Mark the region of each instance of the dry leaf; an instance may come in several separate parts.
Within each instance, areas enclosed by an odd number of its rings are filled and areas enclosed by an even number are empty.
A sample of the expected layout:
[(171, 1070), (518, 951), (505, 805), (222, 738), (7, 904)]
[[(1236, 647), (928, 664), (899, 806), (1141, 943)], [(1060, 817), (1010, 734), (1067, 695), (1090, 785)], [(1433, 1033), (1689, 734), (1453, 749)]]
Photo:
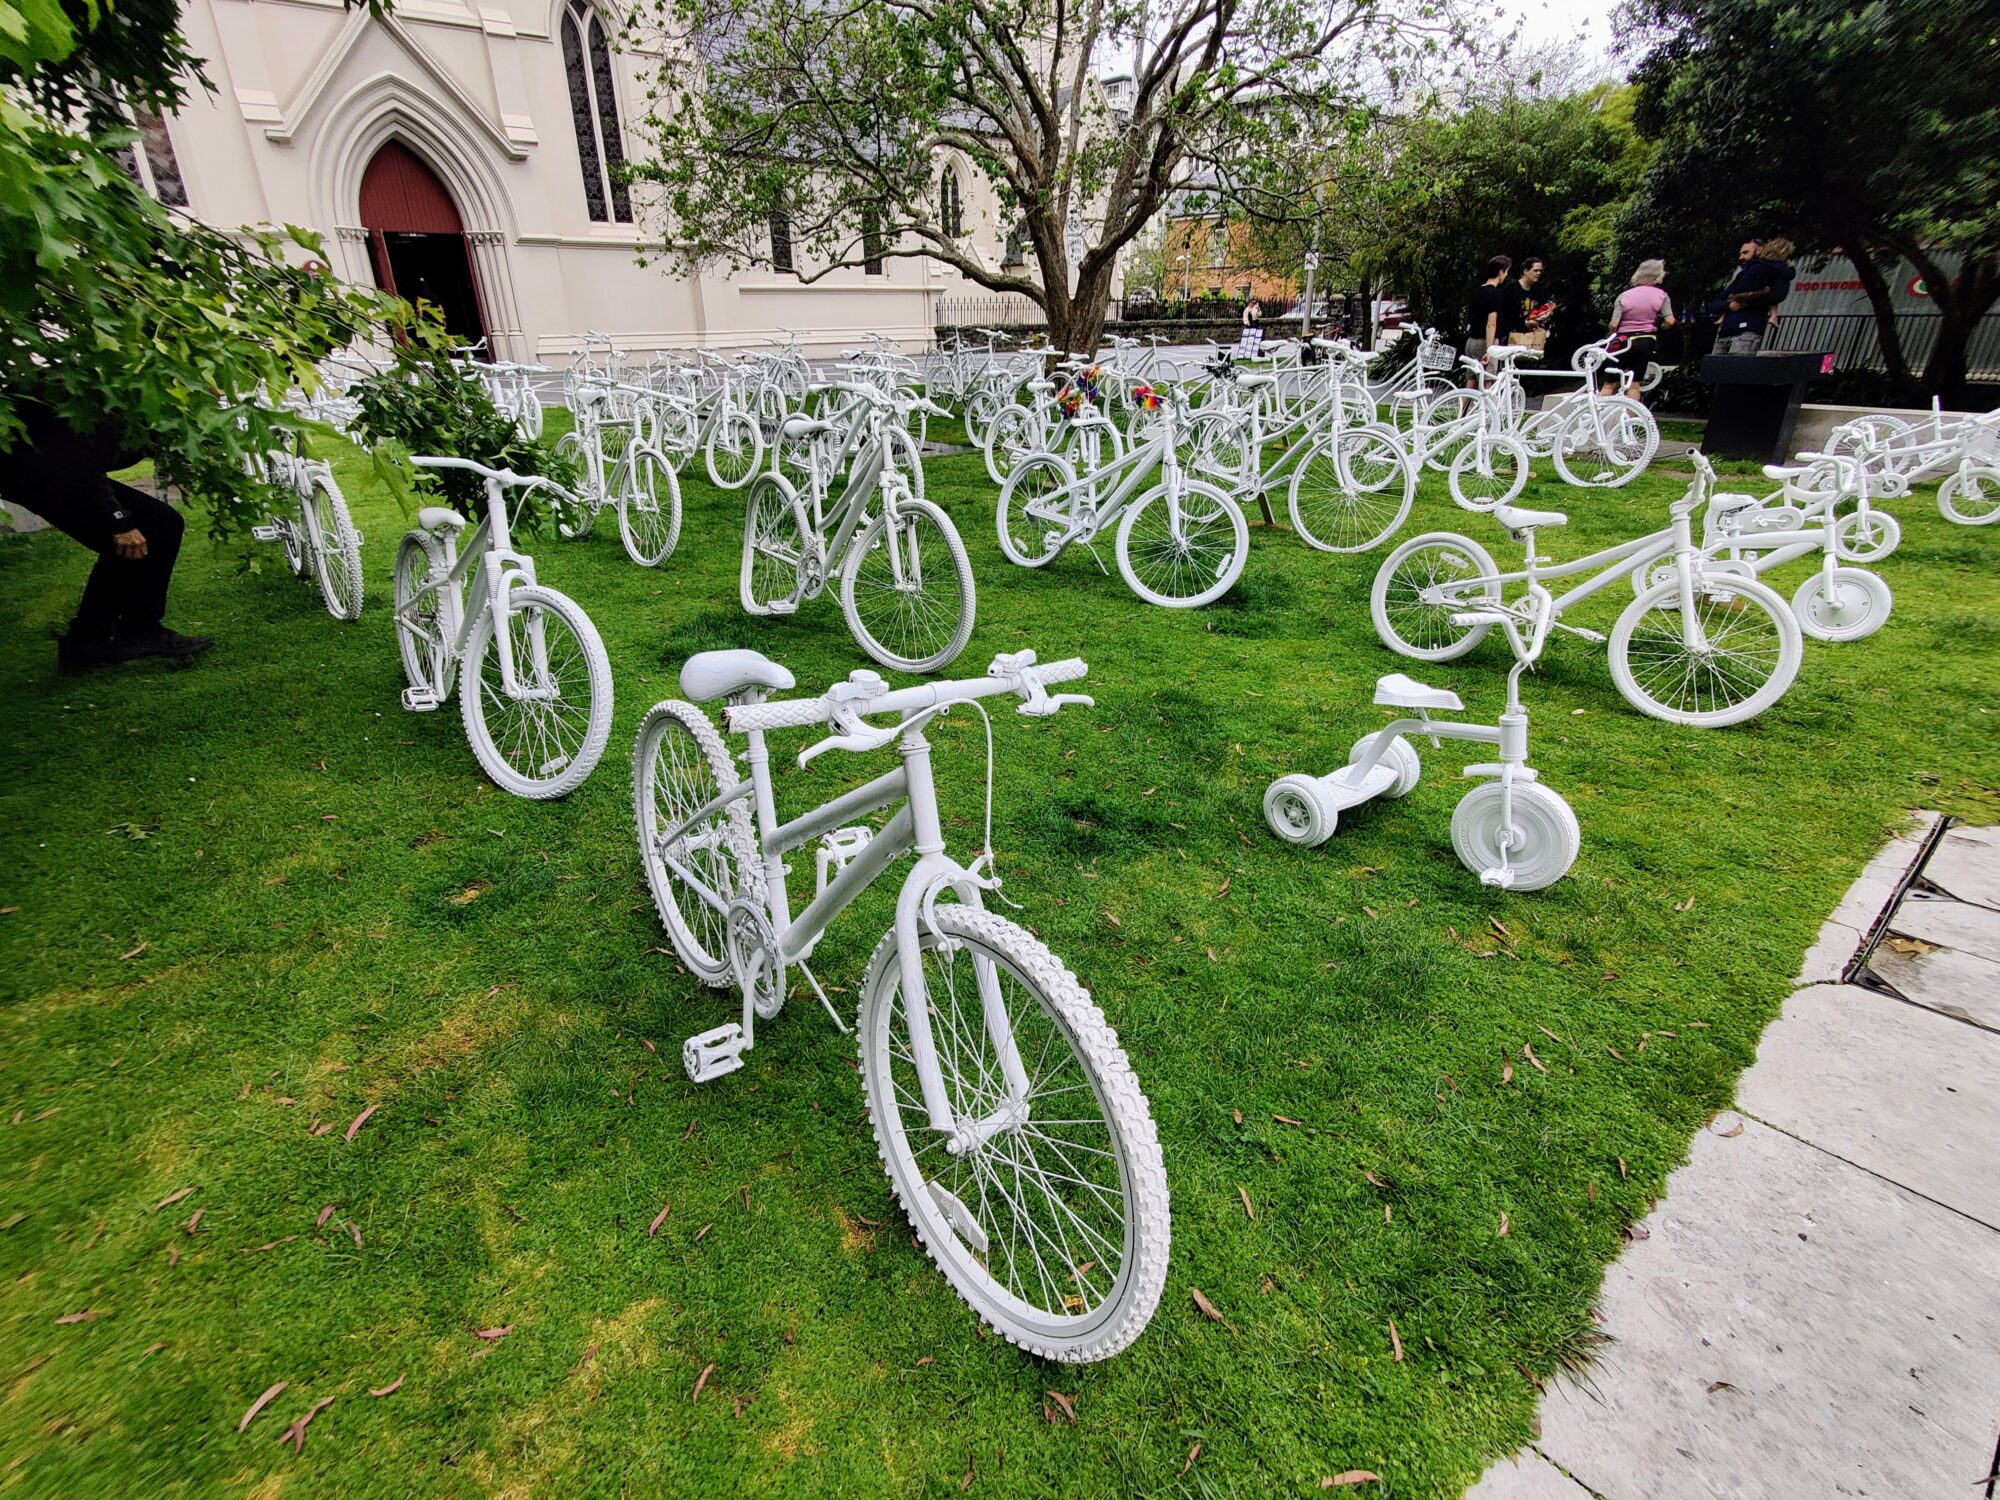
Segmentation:
[(1202, 1450), (1202, 1444), (1198, 1442), (1192, 1446), (1182, 1468), (1177, 1475), (1177, 1479), (1185, 1476)]
[(1386, 1190), (1386, 1184), (1371, 1171), (1364, 1169), (1363, 1174), (1365, 1180), (1372, 1186), (1378, 1189)]
[(170, 1269), (176, 1267), (181, 1254), (180, 1250), (178, 1246), (169, 1246), (169, 1265)]
[(297, 1239), (296, 1234), (252, 1248), (246, 1248), (235, 1252), (241, 1254), (264, 1253)]
[(1524, 1044), (1522, 1051), (1524, 1058), (1530, 1062), (1537, 1070), (1546, 1074), (1548, 1070), (1534, 1053), (1531, 1044)]
[(1231, 1112), (1234, 1123), (1239, 1126), (1243, 1125), (1244, 1118), (1240, 1109), (1233, 1108)]
[(252, 1080), (246, 1080), (243, 1085), (237, 1097), (239, 1101), (248, 1097), (252, 1088)]
[(1388, 1324), (1388, 1329), (1391, 1340), (1394, 1362), (1403, 1362), (1404, 1358), (1403, 1348), (1395, 1322), (1392, 1318)]
[(1625, 1060), (1622, 1055), (1616, 1048), (1606, 1047), (1610, 1055), (1621, 1062)]
[(1937, 946), (1919, 939), (1898, 935), (1886, 939), (1885, 946), (1896, 952), (1909, 956), (1920, 956), (1937, 951)]
[(184, 1232), (191, 1236), (196, 1232), (200, 1221), (206, 1210), (205, 1205), (196, 1210), (184, 1226)]
[(191, 1185), (174, 1192), (159, 1200), (154, 1206), (154, 1212), (180, 1201), (191, 1195), (195, 1191), (195, 1187)]
[(968, 1467), (958, 1487), (961, 1492), (968, 1490), (976, 1477), (970, 1453), (968, 1455)]
[(1199, 1288), (1191, 1288), (1192, 1298), (1199, 1310), (1211, 1321), (1220, 1322), (1224, 1321), (1223, 1316)]
[(1105, 915), (1107, 922), (1114, 928), (1122, 929), (1122, 923), (1116, 915), (1106, 911)]
[(692, 1395), (691, 1402), (698, 1402), (700, 1396), (717, 1368), (715, 1362), (708, 1362), (701, 1371), (694, 1386)]
[(322, 1208), (315, 1221), (315, 1231), (322, 1229), (328, 1220), (336, 1210), (337, 1204), (329, 1203)]
[(496, 1342), (515, 1331), (512, 1324), (481, 1330), (475, 1330), (474, 1337), (490, 1342)]
[(1733, 1138), (1744, 1134), (1744, 1123), (1739, 1117), (1731, 1128), (1714, 1133), (1723, 1138)]
[(1537, 1029), (1552, 1040), (1560, 1044), (1567, 1045), (1558, 1034), (1538, 1024)]
[(928, 1355), (919, 1358), (916, 1363), (918, 1368), (926, 1368), (934, 1365), (935, 1361), (934, 1357)]
[(1489, 924), (1496, 934), (1503, 938), (1511, 938), (1511, 934), (1506, 926), (1496, 917), (1489, 916)]
[(1510, 1058), (1503, 1051), (1503, 1060), (1502, 1081), (1503, 1085), (1511, 1082), (1513, 1075), (1513, 1070)]
[(58, 1326), (84, 1323), (94, 1320), (101, 1315), (98, 1311), (88, 1309), (59, 1317), (54, 1322)]
[(1732, 1391), (1738, 1389), (1727, 1381), (1716, 1380), (1707, 1387), (1707, 1394), (1713, 1394), (1719, 1391), (1728, 1390)]
[(1072, 1425), (1076, 1422), (1075, 1403), (1075, 1398), (1059, 1392), (1051, 1390), (1044, 1392), (1049, 1400), (1053, 1401)]
[(133, 948), (121, 955), (121, 961), (128, 961), (146, 951), (150, 946), (149, 942), (142, 941)]
[(352, 1142), (361, 1128), (376, 1111), (378, 1105), (370, 1105), (358, 1114), (346, 1129), (344, 1140), (348, 1142)]
[(1363, 913), (1372, 919), (1377, 918), (1379, 914), (1370, 906), (1364, 904), (1362, 907)]
[(1683, 902), (1675, 903), (1673, 909), (1677, 912), (1686, 912), (1691, 910), (1695, 903), (1695, 898), (1691, 895)]
[(347, 1226), (352, 1242), (357, 1249), (362, 1248), (363, 1242), (362, 1234), (358, 1227), (353, 1221), (349, 1220)]
[(1587, 1202), (1595, 1203), (1596, 1193), (1594, 1179), (1587, 1183)]
[(1300, 1120), (1280, 1114), (1274, 1113), (1272, 1117), (1275, 1122), (1293, 1126), (1301, 1126), (1302, 1122)]
[(1328, 1478), (1323, 1478), (1321, 1482), (1322, 1489), (1356, 1485), (1372, 1482), (1379, 1482), (1380, 1476), (1372, 1471), (1362, 1470), (1349, 1470)]
[(1621, 1180), (1627, 1179), (1627, 1169), (1625, 1159), (1621, 1156), (1616, 1159)]
[(1220, 962), (1213, 947), (1209, 946), (1205, 950), (1208, 958), (1211, 963), (1215, 963)]
[(698, 1230), (693, 1243), (699, 1243), (712, 1228), (712, 1223), (706, 1223)]
[(305, 1429), (320, 1412), (336, 1400), (336, 1396), (329, 1396), (316, 1403), (302, 1416), (295, 1421), (278, 1439), (280, 1445), (293, 1444), (297, 1453), (302, 1454), (305, 1446)]
[(399, 1389), (405, 1378), (405, 1374), (400, 1374), (394, 1381), (383, 1387), (369, 1389), (368, 1396), (376, 1398), (385, 1397), (392, 1394)]
[(1641, 1241), (1650, 1239), (1650, 1232), (1641, 1224), (1636, 1223), (1626, 1226), (1624, 1233), (1629, 1240), (1636, 1241)]
[(695, 1130), (698, 1117), (691, 1117), (681, 1137), (682, 1141), (690, 1139)]
[(641, 1038), (642, 1044), (649, 1053), (657, 1054), (657, 1049), (654, 1043), (649, 1039)]
[(1238, 1191), (1247, 1219), (1255, 1221), (1256, 1216), (1252, 1200), (1244, 1187), (1239, 1184)]
[(669, 1204), (662, 1207), (662, 1208), (648, 1227), (648, 1237), (654, 1237), (670, 1213), (671, 1205)]
[(1499, 1215), (1497, 1237), (1504, 1238), (1510, 1234), (1510, 1223), (1508, 1213), (1503, 1210)]
[(270, 1386), (245, 1410), (236, 1430), (240, 1433), (246, 1430), (255, 1417), (279, 1394), (288, 1387), (288, 1381), (279, 1381)]
[(1219, 900), (1227, 894), (1233, 881), (1233, 876), (1226, 877), (1215, 898)]

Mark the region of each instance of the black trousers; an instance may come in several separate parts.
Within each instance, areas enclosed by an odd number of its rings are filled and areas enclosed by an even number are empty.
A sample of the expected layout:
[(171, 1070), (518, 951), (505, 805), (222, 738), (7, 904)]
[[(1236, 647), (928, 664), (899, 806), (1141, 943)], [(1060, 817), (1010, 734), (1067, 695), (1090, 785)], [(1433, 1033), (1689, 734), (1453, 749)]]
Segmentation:
[[(171, 506), (148, 494), (104, 477), (73, 473), (62, 477), (45, 473), (32, 476), (41, 483), (9, 485), (9, 498), (99, 555), (78, 605), (73, 628), (87, 634), (105, 635), (144, 632), (159, 627), (164, 615), (168, 589), (186, 527), (182, 516)], [(137, 529), (146, 539), (147, 555), (140, 560), (119, 557), (112, 536), (125, 529)], [(107, 486), (127, 520), (112, 521), (97, 498), (76, 493), (79, 485)]]

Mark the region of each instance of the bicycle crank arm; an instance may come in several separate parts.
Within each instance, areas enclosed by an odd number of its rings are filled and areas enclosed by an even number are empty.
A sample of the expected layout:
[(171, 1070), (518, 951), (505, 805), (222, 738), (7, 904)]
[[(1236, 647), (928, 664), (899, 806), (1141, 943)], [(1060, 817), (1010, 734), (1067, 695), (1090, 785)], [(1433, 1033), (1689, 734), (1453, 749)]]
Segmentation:
[(1550, 622), (1553, 629), (1558, 629), (1593, 643), (1602, 644), (1609, 638), (1603, 633), (1583, 627), (1567, 624), (1559, 620), (1554, 620)]

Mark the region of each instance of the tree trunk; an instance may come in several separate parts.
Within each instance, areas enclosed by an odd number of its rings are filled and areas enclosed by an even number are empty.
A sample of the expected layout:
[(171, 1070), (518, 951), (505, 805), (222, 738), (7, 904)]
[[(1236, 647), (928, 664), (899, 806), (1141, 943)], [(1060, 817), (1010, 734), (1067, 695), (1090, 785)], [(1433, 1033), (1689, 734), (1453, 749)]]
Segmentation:
[(1902, 347), (1888, 283), (1862, 242), (1856, 237), (1848, 240), (1843, 248), (1854, 267), (1870, 302), (1888, 377), (1900, 393), (1913, 392), (1916, 384)]
[(1967, 358), (1970, 340), (1978, 325), (2000, 295), (2000, 280), (1995, 279), (1988, 264), (1976, 257), (1967, 259), (1957, 279), (1933, 291), (1940, 311), (1939, 335), (1925, 366), (1923, 386), (1947, 408), (1964, 410), (1967, 398)]

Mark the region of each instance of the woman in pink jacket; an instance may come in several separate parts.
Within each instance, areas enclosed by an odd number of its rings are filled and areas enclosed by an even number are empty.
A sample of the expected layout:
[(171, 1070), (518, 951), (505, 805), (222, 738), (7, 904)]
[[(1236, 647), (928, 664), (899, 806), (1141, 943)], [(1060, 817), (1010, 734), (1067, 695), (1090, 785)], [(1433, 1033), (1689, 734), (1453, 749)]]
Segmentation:
[(1639, 264), (1628, 287), (1615, 299), (1610, 321), (1611, 350), (1620, 367), (1628, 373), (1627, 395), (1639, 399), (1641, 384), (1656, 352), (1658, 332), (1676, 323), (1670, 299), (1661, 284), (1666, 270), (1662, 259), (1647, 259)]

